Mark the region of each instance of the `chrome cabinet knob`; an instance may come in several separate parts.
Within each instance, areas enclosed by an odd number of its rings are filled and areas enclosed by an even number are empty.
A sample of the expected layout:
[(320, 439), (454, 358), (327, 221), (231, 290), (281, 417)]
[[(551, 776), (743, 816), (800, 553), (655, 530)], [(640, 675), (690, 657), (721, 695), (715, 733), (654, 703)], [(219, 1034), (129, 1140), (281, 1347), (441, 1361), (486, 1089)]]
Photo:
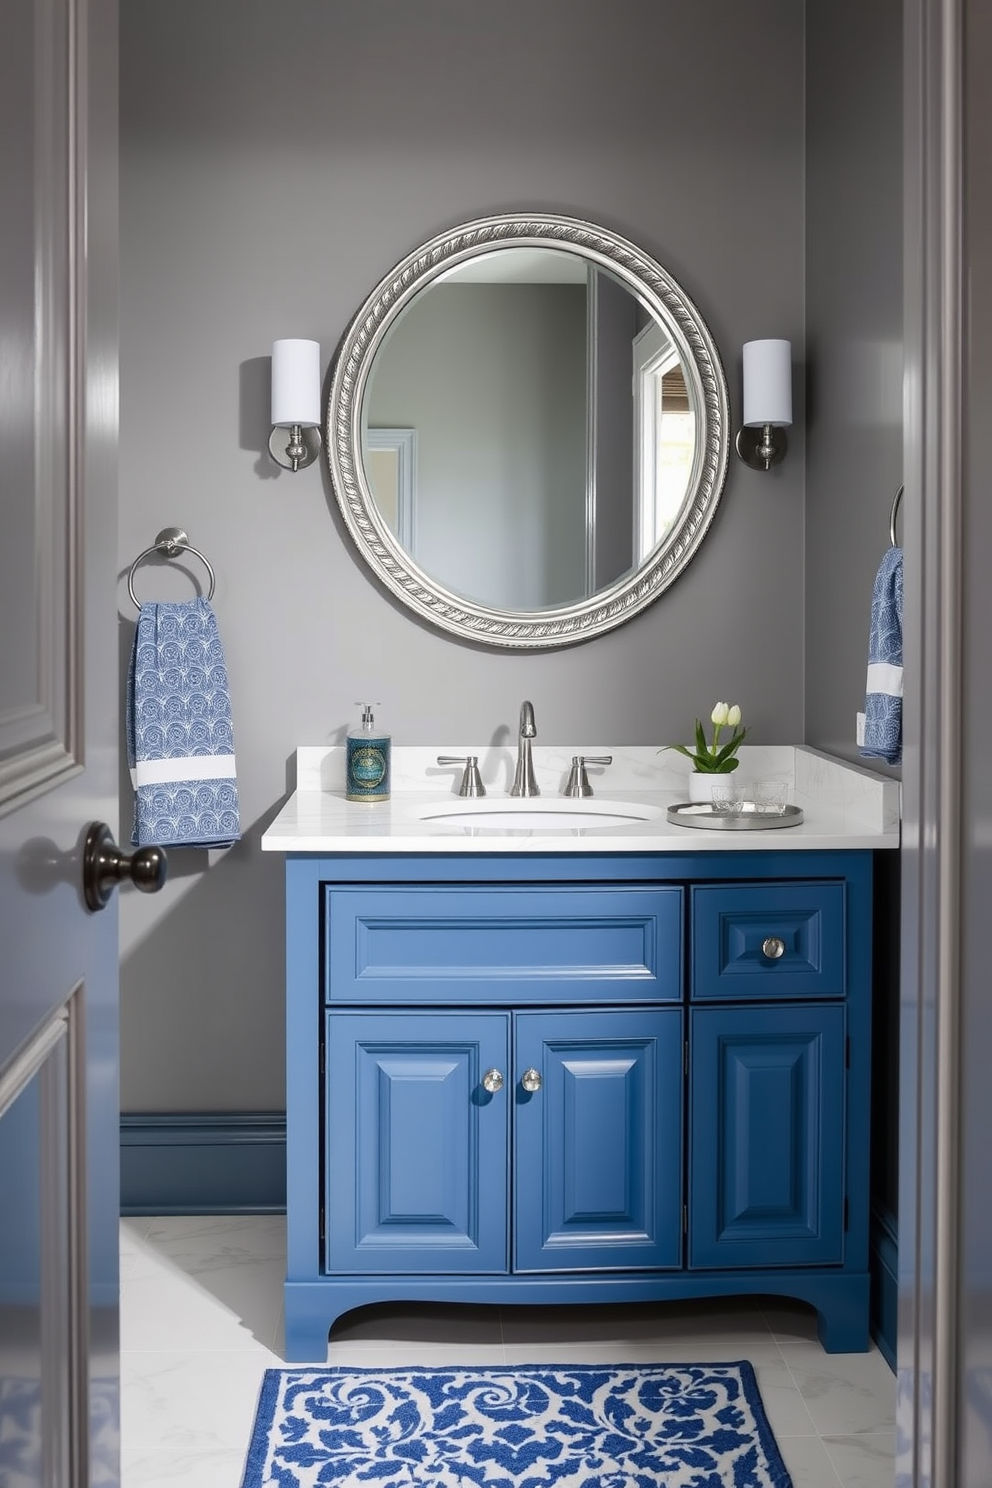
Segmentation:
[(485, 1090), (490, 1093), (497, 1093), (504, 1087), (504, 1076), (501, 1071), (495, 1068), (491, 1068), (483, 1075), (482, 1083)]
[(137, 889), (147, 893), (160, 891), (166, 880), (167, 860), (165, 851), (159, 846), (146, 846), (129, 855), (118, 847), (107, 824), (94, 821), (89, 827), (83, 848), (83, 888), (85, 903), (92, 912), (105, 908), (112, 893), (119, 883), (127, 878)]
[(770, 960), (779, 960), (785, 953), (786, 949), (785, 942), (779, 937), (772, 936), (765, 939), (762, 944), (762, 952), (765, 957)]
[(520, 1081), (522, 1088), (529, 1093), (533, 1093), (539, 1090), (542, 1085), (542, 1077), (540, 1072), (535, 1068), (532, 1067), (525, 1070)]

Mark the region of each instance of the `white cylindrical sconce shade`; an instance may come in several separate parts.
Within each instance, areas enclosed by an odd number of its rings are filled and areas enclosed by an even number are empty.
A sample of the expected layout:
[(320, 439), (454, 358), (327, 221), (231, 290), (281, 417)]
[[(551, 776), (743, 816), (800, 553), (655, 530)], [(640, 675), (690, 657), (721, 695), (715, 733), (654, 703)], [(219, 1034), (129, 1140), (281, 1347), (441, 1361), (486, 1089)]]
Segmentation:
[(792, 393), (791, 344), (788, 340), (765, 339), (746, 342), (743, 347), (743, 425), (750, 427), (769, 425), (780, 427), (789, 426), (792, 422)]
[(271, 397), (271, 424), (277, 427), (317, 427), (320, 423), (320, 350), (319, 342), (304, 339), (284, 339), (273, 342), (272, 349)]

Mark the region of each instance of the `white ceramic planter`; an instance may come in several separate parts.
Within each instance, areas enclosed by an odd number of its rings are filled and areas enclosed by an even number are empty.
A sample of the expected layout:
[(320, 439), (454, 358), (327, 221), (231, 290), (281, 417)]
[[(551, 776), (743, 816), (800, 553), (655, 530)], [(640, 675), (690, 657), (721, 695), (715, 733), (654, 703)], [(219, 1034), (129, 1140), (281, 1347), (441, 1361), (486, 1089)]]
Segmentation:
[(728, 778), (728, 774), (701, 772), (693, 772), (688, 776), (689, 794), (689, 800), (695, 802), (710, 802), (712, 798), (712, 791), (714, 782), (724, 781)]

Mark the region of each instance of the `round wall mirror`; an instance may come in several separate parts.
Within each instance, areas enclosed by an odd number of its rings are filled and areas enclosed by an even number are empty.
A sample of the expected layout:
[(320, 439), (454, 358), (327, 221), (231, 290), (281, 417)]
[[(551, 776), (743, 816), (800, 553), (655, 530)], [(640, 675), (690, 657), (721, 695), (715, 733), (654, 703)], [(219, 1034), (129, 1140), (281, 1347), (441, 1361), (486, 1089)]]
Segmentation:
[(712, 520), (725, 478), (728, 447), (728, 404), (725, 378), (713, 340), (694, 305), (666, 271), (627, 240), (587, 222), (558, 216), (504, 216), (473, 221), (440, 235), (406, 258), (379, 284), (359, 310), (340, 345), (328, 399), (326, 445), (335, 495), (360, 554), (386, 586), (421, 617), (463, 638), (504, 647), (558, 647), (599, 635), (638, 614), (670, 585), (694, 555)]

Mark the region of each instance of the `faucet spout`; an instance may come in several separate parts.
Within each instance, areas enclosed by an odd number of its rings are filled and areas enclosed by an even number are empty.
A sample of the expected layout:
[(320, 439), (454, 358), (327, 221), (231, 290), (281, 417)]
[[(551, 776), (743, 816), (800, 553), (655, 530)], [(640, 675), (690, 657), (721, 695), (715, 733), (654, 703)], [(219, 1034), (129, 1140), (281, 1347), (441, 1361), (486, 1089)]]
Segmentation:
[(537, 735), (533, 706), (530, 701), (524, 701), (521, 705), (518, 736), (518, 752), (514, 780), (511, 789), (511, 797), (532, 797), (541, 794), (534, 772), (531, 740)]

